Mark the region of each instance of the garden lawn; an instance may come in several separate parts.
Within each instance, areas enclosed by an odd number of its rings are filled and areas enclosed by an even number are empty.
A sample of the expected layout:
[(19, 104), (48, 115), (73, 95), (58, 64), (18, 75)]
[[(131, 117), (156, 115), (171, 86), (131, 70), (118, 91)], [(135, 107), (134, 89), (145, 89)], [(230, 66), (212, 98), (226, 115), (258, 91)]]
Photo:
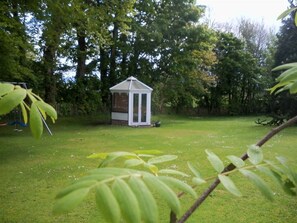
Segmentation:
[[(136, 128), (121, 126), (115, 126), (100, 124), (99, 118), (93, 117), (81, 118), (60, 118), (55, 125), (51, 124), (50, 127), (54, 135), (50, 136), (45, 129), (42, 138), (38, 140), (33, 139), (28, 128), (22, 128), (23, 132), (16, 132), (12, 126), (0, 126), (0, 223), (6, 223), (20, 222), (37, 223), (61, 222), (65, 223), (82, 222), (104, 222), (96, 208), (93, 192), (78, 208), (67, 214), (56, 216), (52, 214), (56, 193), (73, 181), (85, 175), (87, 171), (98, 166), (99, 160), (86, 158), (91, 154), (101, 152), (147, 150), (159, 150), (166, 154), (174, 154), (178, 156), (177, 160), (162, 164), (162, 168), (172, 168), (189, 173), (186, 162), (190, 161), (198, 166), (204, 178), (216, 175), (206, 158), (205, 148), (218, 154), (227, 164), (226, 155), (233, 155), (241, 156), (250, 145), (256, 143), (272, 128), (260, 126), (253, 123), (258, 117), (196, 117), (160, 116), (153, 119), (161, 121), (161, 128)], [(268, 202), (253, 185), (239, 174), (235, 174), (232, 178), (244, 196), (239, 198), (230, 194), (220, 185), (213, 194), (187, 222), (196, 222), (217, 223), (225, 222), (264, 223), (293, 223), (297, 222), (297, 199), (286, 195), (271, 183), (272, 189), (275, 193), (275, 202)], [(288, 158), (288, 162), (297, 170), (297, 126), (285, 130), (263, 146), (265, 159), (272, 159), (277, 155), (282, 155)], [(160, 222), (169, 222), (169, 209), (161, 200)], [(190, 196), (183, 196), (182, 201), (185, 210), (193, 200)], [(197, 189), (198, 193), (203, 191), (204, 186)]]

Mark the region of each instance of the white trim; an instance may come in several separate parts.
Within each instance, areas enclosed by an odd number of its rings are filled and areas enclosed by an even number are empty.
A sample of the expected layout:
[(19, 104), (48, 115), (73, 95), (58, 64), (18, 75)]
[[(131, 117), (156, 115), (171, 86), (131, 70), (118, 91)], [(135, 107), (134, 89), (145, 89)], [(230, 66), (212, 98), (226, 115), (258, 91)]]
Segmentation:
[(122, 113), (116, 112), (112, 112), (111, 117), (112, 115), (112, 120), (115, 120), (128, 121), (128, 113)]

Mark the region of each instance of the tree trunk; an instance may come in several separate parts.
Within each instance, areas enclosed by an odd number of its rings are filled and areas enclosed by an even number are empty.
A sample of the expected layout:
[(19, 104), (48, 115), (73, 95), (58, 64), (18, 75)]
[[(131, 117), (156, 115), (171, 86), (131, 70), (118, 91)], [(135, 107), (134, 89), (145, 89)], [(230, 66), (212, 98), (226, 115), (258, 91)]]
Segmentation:
[(100, 48), (100, 77), (102, 85), (101, 84), (102, 100), (103, 104), (108, 105), (109, 103), (109, 84), (110, 86), (108, 79), (108, 56), (105, 50), (106, 49)]
[(113, 45), (111, 47), (110, 65), (110, 72), (109, 76), (110, 82), (109, 81), (110, 85), (111, 86), (115, 85), (117, 80), (116, 73), (116, 60), (117, 48), (118, 30), (118, 23), (116, 22), (114, 22), (113, 37)]
[[(127, 53), (125, 49), (123, 49), (122, 52), (121, 68), (121, 77), (124, 78), (128, 77), (127, 70)], [(121, 35), (120, 41), (124, 44), (125, 44), (127, 40), (127, 36), (125, 35)]]
[(56, 48), (52, 45), (47, 45), (49, 46), (45, 47), (44, 54), (44, 75), (45, 97), (45, 101), (48, 103), (53, 105), (54, 107), (56, 104), (56, 95), (57, 91), (56, 86), (56, 79), (54, 75), (55, 59), (55, 54)]
[(76, 76), (76, 80), (83, 79), (86, 73), (86, 51), (87, 47), (86, 45), (85, 32), (83, 31), (79, 31), (77, 28), (77, 38), (78, 42), (77, 55), (77, 63)]

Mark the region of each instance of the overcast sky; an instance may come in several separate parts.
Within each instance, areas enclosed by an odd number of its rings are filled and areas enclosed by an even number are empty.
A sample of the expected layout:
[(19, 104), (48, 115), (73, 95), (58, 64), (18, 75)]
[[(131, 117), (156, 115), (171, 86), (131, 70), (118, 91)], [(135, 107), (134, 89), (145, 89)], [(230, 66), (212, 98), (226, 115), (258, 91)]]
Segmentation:
[(278, 29), (281, 23), (280, 21), (277, 21), (277, 17), (285, 10), (286, 10), (289, 5), (288, 0), (195, 0), (198, 5), (207, 5), (206, 16), (210, 18), (212, 22), (222, 23), (223, 22), (235, 22), (237, 18), (241, 18), (242, 17), (251, 19), (251, 20), (260, 22), (262, 21), (268, 26), (272, 28)]

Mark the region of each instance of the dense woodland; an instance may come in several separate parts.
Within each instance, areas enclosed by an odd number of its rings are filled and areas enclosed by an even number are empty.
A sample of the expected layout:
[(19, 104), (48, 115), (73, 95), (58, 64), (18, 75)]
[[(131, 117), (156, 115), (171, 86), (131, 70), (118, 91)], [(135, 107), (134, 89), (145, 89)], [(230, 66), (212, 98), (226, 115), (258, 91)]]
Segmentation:
[[(24, 82), (58, 110), (60, 115), (76, 115), (103, 112), (108, 112), (110, 105), (110, 87), (130, 76), (134, 76), (153, 88), (153, 113), (170, 112), (188, 114), (271, 114), (279, 116), (290, 116), (297, 115), (297, 97), (284, 92), (276, 96), (265, 90), (274, 85), (274, 78), (280, 73), (272, 73), (270, 69), (281, 64), (297, 61), (297, 28), (293, 22), (293, 15), (285, 18), (278, 33), (271, 32), (263, 23), (259, 23), (243, 18), (235, 24), (226, 24), (214, 25), (204, 16), (205, 6), (199, 5), (199, 0), (144, 0), (0, 0), (0, 81), (9, 82)], [(296, 6), (296, 1), (288, 0), (288, 8)]]

